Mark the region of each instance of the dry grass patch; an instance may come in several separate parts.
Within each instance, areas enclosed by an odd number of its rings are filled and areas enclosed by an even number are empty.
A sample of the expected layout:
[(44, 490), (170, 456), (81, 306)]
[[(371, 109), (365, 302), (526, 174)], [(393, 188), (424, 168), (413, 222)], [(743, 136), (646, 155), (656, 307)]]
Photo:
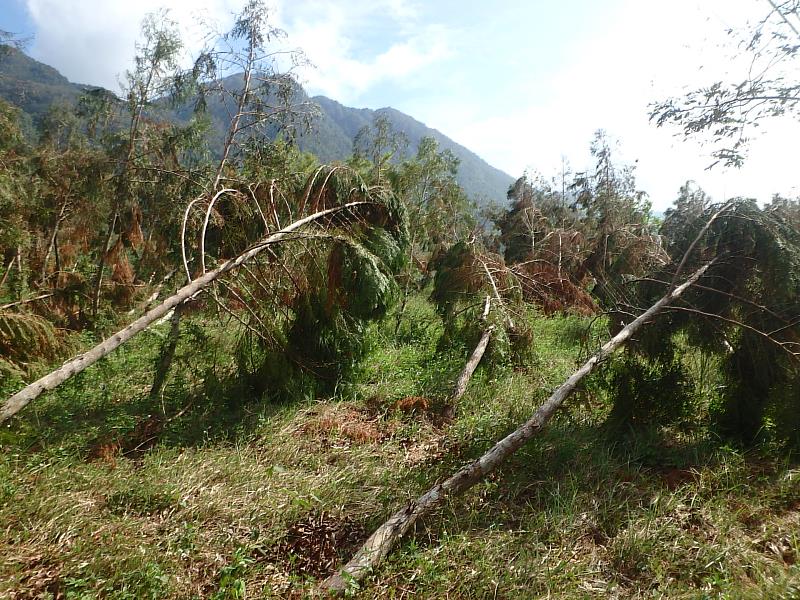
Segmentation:
[(397, 428), (397, 422), (387, 420), (366, 410), (344, 403), (338, 403), (314, 408), (306, 412), (299, 424), (295, 424), (295, 434), (307, 441), (312, 440), (329, 444), (333, 443), (376, 444), (391, 438)]

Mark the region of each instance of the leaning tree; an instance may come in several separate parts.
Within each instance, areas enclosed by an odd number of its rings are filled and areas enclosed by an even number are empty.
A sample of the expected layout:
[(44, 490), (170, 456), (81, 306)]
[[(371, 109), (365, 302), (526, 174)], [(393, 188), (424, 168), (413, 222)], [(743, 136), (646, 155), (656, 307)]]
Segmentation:
[[(643, 361), (655, 384), (661, 379), (661, 388), (668, 388), (680, 365), (682, 353), (690, 348), (719, 361), (722, 379), (719, 402), (712, 410), (720, 431), (741, 441), (750, 442), (761, 432), (771, 429), (782, 438), (798, 441), (800, 405), (800, 232), (790, 218), (794, 213), (790, 202), (777, 202), (762, 209), (752, 199), (736, 199), (726, 204), (726, 208), (698, 238), (697, 233), (720, 207), (710, 203), (705, 195), (695, 193), (667, 212), (661, 231), (673, 265), (684, 255), (683, 268), (693, 268), (712, 257), (717, 259), (702, 281), (685, 294), (682, 302), (672, 305), (658, 321), (641, 333), (629, 348), (632, 371), (642, 371), (634, 363)], [(630, 285), (628, 299), (618, 307), (617, 315), (635, 314), (639, 307), (648, 305), (676, 280), (671, 268), (662, 268)], [(666, 415), (651, 398), (645, 398), (647, 387), (617, 397), (612, 418), (620, 424), (635, 425), (634, 421)], [(671, 405), (667, 410), (678, 415), (682, 407)], [(672, 401), (689, 398), (676, 394)]]

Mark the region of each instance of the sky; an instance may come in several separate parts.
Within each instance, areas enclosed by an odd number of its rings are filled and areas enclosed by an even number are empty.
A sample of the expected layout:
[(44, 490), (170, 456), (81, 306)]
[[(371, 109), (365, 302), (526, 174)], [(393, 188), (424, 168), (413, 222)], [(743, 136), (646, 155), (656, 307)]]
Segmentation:
[[(636, 165), (637, 181), (659, 211), (669, 206), (686, 180), (694, 180), (717, 200), (746, 195), (767, 201), (773, 194), (800, 195), (796, 154), (800, 123), (787, 119), (762, 126), (743, 169), (709, 169), (711, 147), (696, 140), (684, 140), (675, 129), (657, 128), (649, 122), (649, 104), (719, 79), (738, 80), (747, 65), (734, 59), (725, 31), (758, 17), (769, 7), (766, 0), (673, 0), (668, 3), (651, 0), (496, 0), (492, 2), (464, 0), (272, 0), (273, 22), (287, 32), (286, 45), (304, 50), (312, 65), (299, 70), (298, 77), (311, 94), (323, 94), (349, 106), (375, 108), (393, 106), (461, 143), (495, 166), (516, 177), (527, 171), (550, 177), (560, 172), (563, 159), (577, 172), (592, 167), (588, 149), (595, 130), (604, 129), (617, 143), (620, 160)], [(201, 47), (205, 22), (226, 30), (243, 0), (0, 0), (0, 28), (32, 37), (25, 50), (35, 58), (55, 67), (71, 80), (118, 89), (119, 75), (130, 66), (142, 17), (164, 6), (183, 27), (187, 59)]]

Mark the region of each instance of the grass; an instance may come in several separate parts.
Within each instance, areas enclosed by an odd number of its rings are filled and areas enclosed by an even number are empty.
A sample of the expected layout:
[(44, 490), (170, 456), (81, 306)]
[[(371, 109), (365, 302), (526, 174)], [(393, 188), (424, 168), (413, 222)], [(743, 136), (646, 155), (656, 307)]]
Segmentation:
[[(467, 348), (436, 349), (442, 325), (424, 299), (413, 298), (396, 341), (393, 319), (370, 329), (371, 349), (355, 374), (332, 398), (305, 398), (283, 404), (256, 397), (234, 377), (230, 329), (190, 327), (184, 332), (174, 371), (163, 400), (152, 404), (147, 393), (164, 328), (149, 332), (56, 391), (40, 399), (0, 434), (0, 598), (301, 598), (311, 595), (316, 584), (394, 510), (484, 450), (529, 415), (597, 341), (581, 335), (587, 322), (576, 318), (530, 318), (534, 333), (533, 355), (525, 366), (479, 368), (452, 424), (443, 425), (434, 414), (467, 356)], [(551, 427), (493, 475), (422, 523), (352, 595), (359, 598), (800, 598), (800, 569), (796, 562), (800, 531), (800, 470), (792, 458), (757, 449), (746, 452), (723, 446), (701, 428), (642, 432), (624, 439), (610, 439), (602, 426), (609, 401), (589, 387), (558, 415)], [(407, 395), (430, 398), (431, 411), (402, 412), (394, 406)]]

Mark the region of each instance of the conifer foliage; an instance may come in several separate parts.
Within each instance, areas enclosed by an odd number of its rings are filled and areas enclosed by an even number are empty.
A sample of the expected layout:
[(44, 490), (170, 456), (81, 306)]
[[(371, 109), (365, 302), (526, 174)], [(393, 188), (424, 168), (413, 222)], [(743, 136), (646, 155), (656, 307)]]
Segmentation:
[[(700, 282), (676, 305), (642, 334), (631, 350), (671, 374), (669, 366), (676, 364), (680, 344), (686, 344), (721, 360), (725, 383), (720, 392), (720, 404), (713, 409), (715, 421), (722, 432), (742, 441), (750, 442), (760, 434), (774, 433), (783, 439), (797, 438), (800, 409), (800, 319), (800, 232), (790, 218), (797, 212), (797, 203), (778, 200), (761, 209), (754, 200), (738, 199), (730, 202), (701, 237), (697, 237), (703, 226), (720, 207), (709, 203), (703, 194), (694, 194), (668, 212), (661, 228), (671, 259), (671, 267), (660, 270), (635, 285), (635, 300), (620, 310), (628, 313), (647, 303), (675, 279), (675, 265), (682, 264), (685, 271), (705, 262), (714, 261)], [(684, 264), (681, 259), (693, 246), (695, 238), (697, 242)]]

